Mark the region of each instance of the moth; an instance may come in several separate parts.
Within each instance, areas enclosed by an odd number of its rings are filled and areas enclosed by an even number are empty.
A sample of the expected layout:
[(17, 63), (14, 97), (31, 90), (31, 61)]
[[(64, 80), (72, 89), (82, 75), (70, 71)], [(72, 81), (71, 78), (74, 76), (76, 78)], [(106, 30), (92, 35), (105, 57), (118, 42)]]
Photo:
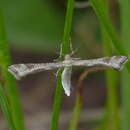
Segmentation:
[(63, 72), (62, 73), (62, 85), (66, 95), (69, 96), (70, 96), (71, 90), (70, 92), (71, 86), (71, 77), (72, 67), (76, 67), (80, 66), (87, 67), (94, 67), (98, 66), (102, 67), (111, 68), (118, 70), (121, 70), (126, 62), (128, 61), (128, 58), (125, 56), (118, 56), (106, 57), (94, 59), (82, 60), (77, 58), (73, 58), (69, 55), (66, 55), (64, 60), (62, 61), (55, 62), (49, 63), (37, 63), (19, 64), (15, 64), (8, 67), (8, 71), (12, 73), (16, 79), (20, 80), (23, 77), (27, 76), (27, 75), (36, 73), (48, 70), (58, 69), (60, 68), (64, 68)]

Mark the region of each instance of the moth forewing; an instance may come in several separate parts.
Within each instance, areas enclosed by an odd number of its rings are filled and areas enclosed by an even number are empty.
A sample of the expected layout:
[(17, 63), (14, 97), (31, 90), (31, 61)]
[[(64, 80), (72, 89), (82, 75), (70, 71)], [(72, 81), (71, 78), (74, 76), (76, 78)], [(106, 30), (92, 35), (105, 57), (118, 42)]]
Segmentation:
[(62, 73), (62, 78), (61, 76), (62, 81), (62, 85), (66, 95), (69, 96), (70, 96), (71, 90), (71, 76), (72, 70), (72, 66), (68, 66), (70, 67), (65, 67)]
[(62, 67), (64, 65), (60, 62), (54, 62), (52, 63), (36, 63), (22, 64), (15, 64), (8, 67), (8, 71), (14, 75), (17, 80), (18, 78), (18, 80), (22, 78), (23, 77), (27, 76), (27, 75), (36, 73), (41, 72), (46, 70), (50, 70)]

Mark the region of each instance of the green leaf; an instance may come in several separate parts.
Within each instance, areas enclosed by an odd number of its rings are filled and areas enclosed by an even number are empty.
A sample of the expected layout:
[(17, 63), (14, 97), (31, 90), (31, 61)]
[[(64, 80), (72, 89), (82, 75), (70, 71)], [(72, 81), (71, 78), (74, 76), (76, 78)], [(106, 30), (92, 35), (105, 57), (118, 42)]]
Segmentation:
[(76, 101), (73, 112), (71, 122), (70, 120), (70, 125), (69, 130), (76, 130), (77, 128), (80, 117), (80, 115), (83, 103), (82, 102), (82, 96), (78, 93), (76, 97)]
[(111, 39), (112, 40), (112, 44), (113, 44), (120, 55), (124, 55), (128, 56), (128, 55), (123, 45), (123, 44), (119, 38), (113, 27), (111, 23), (111, 21), (107, 15), (105, 14), (105, 10), (103, 6), (102, 0), (90, 0), (95, 11), (95, 12), (97, 15), (100, 22), (106, 31), (106, 32)]
[(0, 105), (4, 115), (5, 119), (6, 119), (9, 126), (9, 129), (12, 130), (16, 130), (15, 125), (12, 118), (10, 106), (9, 105), (6, 97), (3, 89), (1, 85), (0, 86)]
[[(71, 45), (70, 40), (70, 35), (71, 29), (72, 19), (74, 7), (74, 0), (68, 0), (67, 11), (66, 15), (65, 24), (63, 38), (61, 49), (61, 52), (59, 60), (63, 60), (65, 55), (68, 54), (72, 53), (71, 52), (70, 45), (71, 47), (70, 43)], [(57, 83), (54, 102), (53, 108), (52, 119), (51, 126), (51, 130), (58, 130), (58, 123), (60, 114), (60, 110), (62, 97), (62, 93), (63, 89), (62, 91), (61, 75), (63, 71), (64, 70), (60, 69), (57, 76)]]
[(26, 129), (24, 127), (24, 123), (23, 114), (21, 108), (20, 100), (18, 90), (16, 86), (16, 83), (14, 79), (10, 73), (8, 71), (8, 67), (11, 63), (11, 59), (10, 56), (8, 43), (6, 39), (6, 34), (5, 34), (3, 18), (2, 14), (2, 10), (0, 10), (0, 71), (1, 83), (4, 88), (6, 95), (7, 93), (8, 100), (10, 105), (11, 113), (15, 127), (18, 130), (22, 130)]
[[(127, 70), (125, 69), (122, 74), (122, 90), (121, 88), (122, 96), (122, 103), (123, 107), (122, 105), (123, 110), (122, 123), (122, 129), (125, 130), (129, 130), (130, 128), (130, 104), (129, 100), (130, 96), (130, 76)], [(130, 28), (129, 30), (130, 24), (130, 1), (128, 0), (121, 0), (119, 1), (120, 3), (121, 21), (122, 37), (124, 44), (122, 44), (126, 47), (126, 51), (129, 55), (130, 49)]]

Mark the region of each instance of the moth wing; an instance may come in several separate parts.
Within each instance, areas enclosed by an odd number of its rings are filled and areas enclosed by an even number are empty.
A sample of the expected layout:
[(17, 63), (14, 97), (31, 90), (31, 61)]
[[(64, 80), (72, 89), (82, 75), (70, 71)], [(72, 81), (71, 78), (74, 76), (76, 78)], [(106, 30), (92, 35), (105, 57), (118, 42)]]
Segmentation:
[(29, 73), (33, 73), (35, 66), (35, 64), (15, 64), (13, 65), (12, 65), (8, 67), (8, 71), (14, 75), (16, 79), (20, 80), (21, 78), (29, 74)]
[(62, 73), (62, 85), (66, 95), (69, 96), (70, 96), (71, 90), (71, 79), (72, 67), (65, 67)]
[(50, 70), (60, 68), (64, 66), (64, 63), (60, 62), (57, 62), (53, 63), (36, 63), (22, 64), (15, 64), (8, 67), (8, 71), (14, 75), (16, 79), (20, 80), (21, 78), (26, 76), (27, 75), (36, 73), (41, 72), (46, 70)]

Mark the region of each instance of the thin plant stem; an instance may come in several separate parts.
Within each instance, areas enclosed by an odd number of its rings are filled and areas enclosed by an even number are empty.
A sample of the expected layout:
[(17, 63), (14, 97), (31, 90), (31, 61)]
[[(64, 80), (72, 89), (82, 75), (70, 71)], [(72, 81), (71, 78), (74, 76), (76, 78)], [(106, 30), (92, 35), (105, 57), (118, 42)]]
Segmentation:
[(10, 55), (9, 50), (9, 48), (7, 40), (5, 33), (3, 18), (2, 14), (2, 10), (0, 8), (0, 72), (1, 80), (0, 78), (1, 83), (4, 88), (6, 94), (10, 105), (10, 108), (7, 108), (11, 110), (12, 117), (15, 124), (15, 128), (18, 130), (24, 130), (25, 128), (24, 129), (24, 124), (23, 113), (21, 109), (21, 105), (19, 95), (18, 90), (16, 86), (16, 83), (13, 77), (7, 70), (8, 67), (11, 63)]
[(57, 77), (57, 83), (55, 95), (53, 107), (53, 110), (51, 124), (51, 130), (58, 130), (58, 124), (61, 108), (61, 104), (63, 91), (62, 88), (61, 79), (61, 75), (63, 70), (61, 68), (58, 72)]
[[(122, 87), (121, 91), (122, 97), (122, 107), (123, 111), (122, 109), (123, 114), (122, 119), (122, 129), (125, 130), (130, 130), (130, 104), (129, 100), (130, 96), (130, 76), (127, 70), (125, 68), (122, 73)], [(129, 30), (130, 26), (130, 1), (128, 0), (119, 0), (120, 5), (121, 17), (121, 23), (122, 35), (122, 39), (124, 43), (123, 45), (126, 47), (126, 51), (129, 55), (130, 49), (130, 28)]]
[[(93, 8), (94, 9), (96, 14), (97, 14), (97, 16), (100, 22), (104, 28), (109, 37), (111, 38), (112, 42), (111, 42), (114, 46), (116, 50), (117, 50), (120, 55), (130, 56), (129, 55), (129, 54), (126, 49), (126, 48), (119, 38), (115, 30), (112, 25), (110, 18), (106, 16), (108, 15), (105, 14), (105, 10), (103, 4), (101, 0), (90, 0), (91, 3)], [(130, 61), (128, 61), (126, 65), (128, 71), (130, 74)]]
[(96, 13), (98, 18), (100, 21), (100, 22), (106, 31), (106, 32), (111, 39), (112, 40), (112, 44), (114, 45), (116, 49), (121, 55), (127, 55), (125, 56), (129, 55), (127, 54), (125, 49), (115, 30), (112, 25), (110, 18), (108, 17), (107, 16), (105, 12), (104, 3), (103, 5), (102, 0), (97, 0), (99, 1), (95, 0), (90, 0), (93, 8), (94, 8), (95, 12)]
[[(70, 35), (71, 29), (72, 19), (74, 8), (74, 0), (68, 0), (67, 9), (66, 17), (65, 22), (64, 32), (63, 37), (60, 56), (59, 60), (63, 60), (65, 55), (68, 54), (72, 53), (71, 52), (71, 50), (70, 45), (71, 47), (70, 39)], [(62, 92), (63, 94), (61, 79), (61, 75), (63, 71), (63, 69), (61, 69), (58, 71), (57, 78), (57, 83), (55, 95), (53, 109), (52, 115), (51, 126), (51, 130), (58, 130), (58, 124), (60, 113), (61, 108)]]
[(63, 56), (70, 53), (71, 51), (71, 40), (70, 42), (71, 38), (70, 36), (71, 30), (72, 20), (74, 8), (74, 4), (75, 0), (68, 0), (67, 9), (65, 21), (64, 31), (62, 43), (61, 51), (61, 55), (63, 55)]
[[(109, 130), (109, 129), (114, 130), (118, 130), (120, 129), (119, 124), (119, 120), (120, 120), (119, 116), (118, 99), (118, 87), (117, 89), (118, 83), (118, 73), (116, 71), (112, 70), (106, 70), (106, 77), (107, 93), (107, 107), (106, 105), (107, 109), (106, 112), (107, 122), (104, 124), (106, 124), (104, 129)], [(112, 56), (112, 47), (110, 43), (111, 43), (111, 39), (106, 32), (103, 26), (101, 27), (102, 31), (103, 47), (104, 55), (107, 56)], [(102, 1), (106, 15), (108, 18), (109, 16), (108, 1), (106, 0), (102, 0)]]
[(83, 89), (84, 91), (83, 84), (84, 80), (86, 79), (88, 75), (95, 72), (102, 71), (106, 69), (106, 67), (93, 67), (95, 68), (90, 68), (85, 70), (80, 76), (77, 84), (77, 90), (78, 88), (76, 96), (76, 101), (73, 112), (72, 117), (70, 124), (69, 130), (76, 130), (78, 126), (80, 116), (83, 104)]
[(70, 120), (70, 125), (69, 130), (76, 130), (78, 125), (79, 120), (82, 107), (83, 103), (82, 105), (82, 98), (80, 94), (78, 93), (76, 97), (76, 101), (73, 112), (71, 122)]
[(5, 118), (8, 124), (10, 130), (16, 130), (14, 122), (12, 116), (10, 108), (8, 102), (7, 97), (5, 96), (3, 87), (0, 85), (0, 105), (3, 112)]

